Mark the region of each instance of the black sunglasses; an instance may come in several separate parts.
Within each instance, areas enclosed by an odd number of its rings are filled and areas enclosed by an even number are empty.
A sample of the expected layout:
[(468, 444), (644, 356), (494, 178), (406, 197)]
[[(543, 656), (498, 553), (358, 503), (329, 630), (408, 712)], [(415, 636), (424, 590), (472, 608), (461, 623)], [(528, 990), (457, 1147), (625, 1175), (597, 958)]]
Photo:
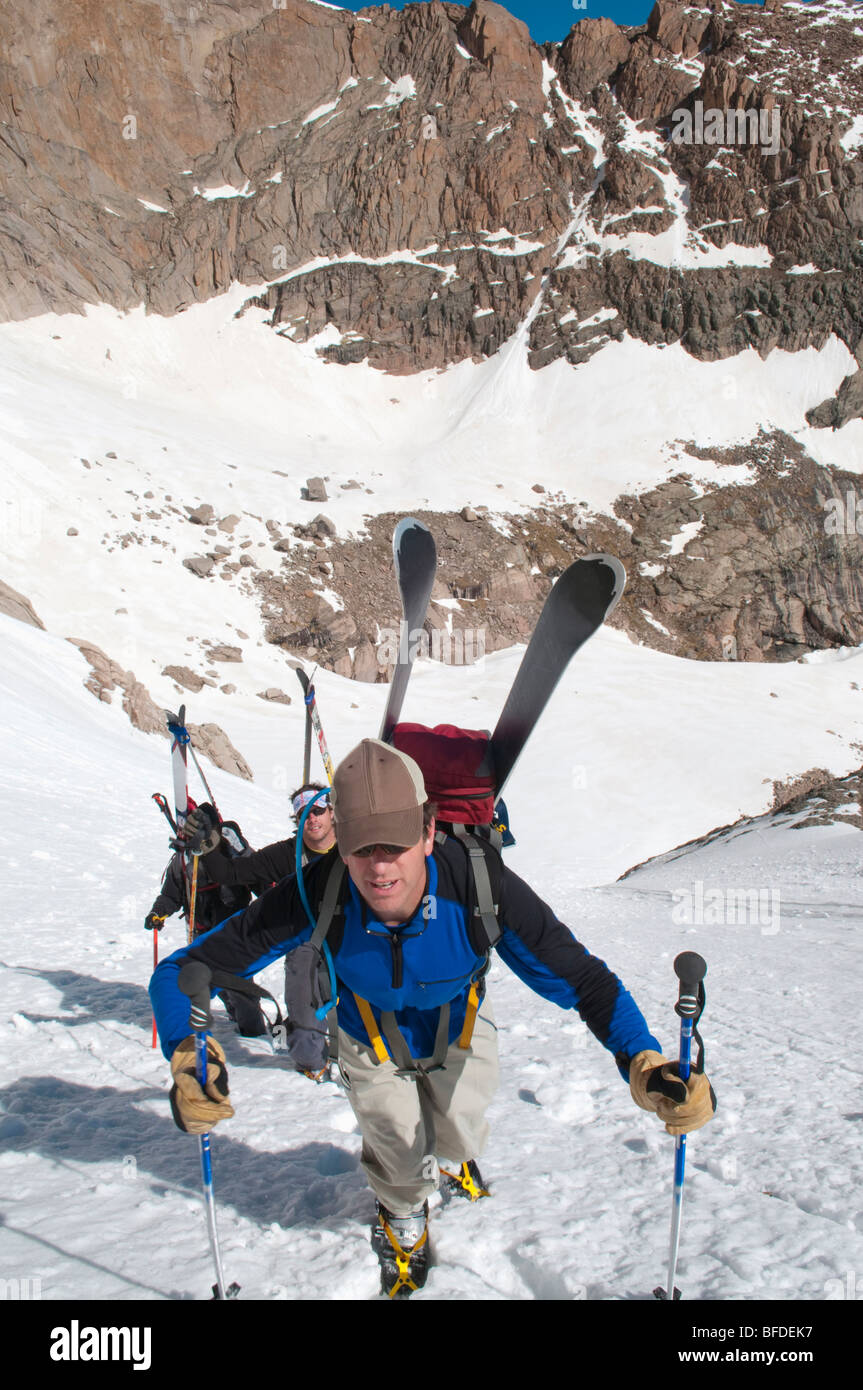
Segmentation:
[(311, 806), (308, 814), (311, 816), (317, 816), (322, 815), (330, 809), (329, 801), (325, 801), (321, 804), (316, 804)]

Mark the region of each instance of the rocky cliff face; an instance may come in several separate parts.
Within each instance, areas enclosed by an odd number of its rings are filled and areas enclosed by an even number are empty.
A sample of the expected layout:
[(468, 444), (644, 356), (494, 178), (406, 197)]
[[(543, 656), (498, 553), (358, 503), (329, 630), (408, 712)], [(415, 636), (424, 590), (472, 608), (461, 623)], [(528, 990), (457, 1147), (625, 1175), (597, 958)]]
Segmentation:
[[(204, 0), (193, 7), (129, 0), (110, 6), (37, 1), (3, 12), (0, 163), (4, 188), (0, 236), (0, 310), (8, 318), (104, 300), (124, 308), (141, 301), (168, 315), (241, 281), (257, 289), (279, 332), (306, 339), (328, 326), (337, 331), (328, 355), (403, 372), (493, 353), (534, 307), (530, 347), (536, 368), (562, 355), (574, 362), (623, 330), (651, 342), (678, 341), (701, 358), (822, 343), (831, 331), (856, 349), (861, 321), (863, 182), (857, 118), (863, 111), (863, 3), (746, 6), (712, 0), (698, 6), (658, 0), (645, 30), (620, 29), (607, 20), (582, 19), (561, 46), (532, 44), (525, 26), (490, 0), (351, 13), (296, 0), (275, 7)], [(749, 113), (721, 144), (704, 112)]]
[[(563, 44), (536, 46), (519, 20), (488, 0), (349, 13), (302, 0), (194, 4), (36, 0), (0, 14), (0, 315), (11, 319), (102, 302), (172, 315), (241, 281), (280, 337), (304, 342), (323, 334), (318, 351), (347, 372), (357, 360), (396, 374), (492, 355), (522, 326), (534, 370), (563, 359), (574, 368), (624, 333), (714, 361), (743, 351), (819, 347), (834, 333), (854, 352), (863, 350), (863, 2), (741, 4), (658, 0), (645, 28), (623, 29), (604, 19), (579, 21)], [(686, 463), (701, 458), (699, 440), (681, 441), (680, 477), (636, 498), (618, 498), (615, 517), (586, 517), (564, 499), (547, 499), (504, 540), (487, 519), (447, 518), (436, 625), (485, 628), (490, 647), (524, 636), (550, 581), (569, 557), (606, 543), (624, 556), (632, 581), (617, 617), (643, 640), (691, 656), (781, 660), (811, 647), (863, 641), (857, 523), (829, 530), (828, 507), (858, 497), (856, 479), (816, 464), (793, 438), (764, 434), (719, 460), (748, 468), (747, 483), (696, 489)], [(281, 574), (255, 578), (271, 641), (370, 680), (384, 671), (375, 647), (380, 605), (351, 544), (320, 535), (315, 563), (347, 605), (339, 612), (313, 592), (286, 536)], [(809, 413), (812, 426), (836, 429), (863, 415), (863, 370)], [(231, 582), (241, 572), (221, 550), (197, 561)], [(384, 560), (389, 518), (369, 527)]]

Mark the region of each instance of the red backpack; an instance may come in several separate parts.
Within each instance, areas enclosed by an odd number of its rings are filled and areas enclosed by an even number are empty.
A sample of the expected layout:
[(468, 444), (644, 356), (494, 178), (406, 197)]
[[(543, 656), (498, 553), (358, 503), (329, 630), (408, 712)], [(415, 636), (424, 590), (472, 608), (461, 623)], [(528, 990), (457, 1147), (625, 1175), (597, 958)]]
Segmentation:
[(438, 820), (450, 824), (491, 826), (494, 812), (495, 774), (491, 759), (490, 736), (487, 731), (466, 729), (444, 723), (433, 728), (413, 723), (399, 723), (394, 729), (391, 742), (395, 748), (413, 758), (422, 771), (428, 796), (436, 804)]

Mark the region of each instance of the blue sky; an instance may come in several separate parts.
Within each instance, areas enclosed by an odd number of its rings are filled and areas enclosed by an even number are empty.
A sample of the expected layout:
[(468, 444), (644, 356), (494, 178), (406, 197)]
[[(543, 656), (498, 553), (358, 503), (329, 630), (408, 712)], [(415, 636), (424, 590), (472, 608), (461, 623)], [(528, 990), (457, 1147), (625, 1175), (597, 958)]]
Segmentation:
[[(538, 42), (563, 40), (575, 22), (582, 18), (610, 17), (618, 24), (636, 25), (645, 23), (653, 5), (653, 0), (586, 0), (584, 7), (575, 8), (572, 0), (499, 0), (514, 14), (528, 24), (533, 39)], [(370, 0), (336, 0), (345, 8), (356, 11), (366, 7)], [(409, 0), (384, 0), (393, 8), (402, 9)], [(753, 0), (760, 5), (764, 0)]]

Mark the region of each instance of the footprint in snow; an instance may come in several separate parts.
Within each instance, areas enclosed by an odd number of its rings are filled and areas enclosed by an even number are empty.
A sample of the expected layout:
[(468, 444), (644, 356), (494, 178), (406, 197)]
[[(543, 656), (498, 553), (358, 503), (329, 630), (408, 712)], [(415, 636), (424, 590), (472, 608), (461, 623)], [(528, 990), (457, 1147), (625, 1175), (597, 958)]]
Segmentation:
[(634, 1153), (644, 1155), (649, 1153), (648, 1143), (643, 1139), (639, 1138), (624, 1141), (624, 1146)]

